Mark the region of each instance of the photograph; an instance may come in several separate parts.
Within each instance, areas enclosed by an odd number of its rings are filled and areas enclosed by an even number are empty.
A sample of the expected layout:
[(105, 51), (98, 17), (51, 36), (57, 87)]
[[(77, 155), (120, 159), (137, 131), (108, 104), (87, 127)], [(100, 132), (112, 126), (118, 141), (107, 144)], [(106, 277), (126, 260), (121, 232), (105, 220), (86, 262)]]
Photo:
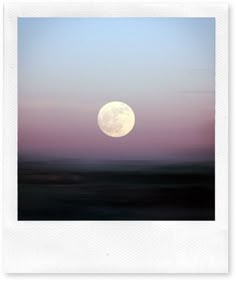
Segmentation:
[(211, 17), (19, 17), (17, 21), (17, 112), (18, 116), (17, 135), (17, 221), (215, 221), (215, 215), (215, 18)]

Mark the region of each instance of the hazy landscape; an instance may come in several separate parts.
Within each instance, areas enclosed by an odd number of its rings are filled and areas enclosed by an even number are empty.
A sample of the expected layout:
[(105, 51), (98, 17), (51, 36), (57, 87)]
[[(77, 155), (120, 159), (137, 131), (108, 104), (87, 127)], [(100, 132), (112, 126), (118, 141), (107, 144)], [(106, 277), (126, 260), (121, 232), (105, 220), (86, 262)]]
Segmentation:
[(20, 17), (17, 22), (18, 110), (18, 220), (214, 220), (215, 214), (214, 162), (215, 158), (215, 18), (165, 17), (107, 17), (34, 18)]
[(79, 161), (66, 160), (60, 161), (47, 161), (19, 160), (18, 167), (18, 220), (25, 220), (214, 220), (214, 165), (210, 163), (184, 164), (180, 165), (170, 164), (161, 165), (148, 161), (127, 161), (101, 162), (99, 166), (97, 162), (83, 164)]

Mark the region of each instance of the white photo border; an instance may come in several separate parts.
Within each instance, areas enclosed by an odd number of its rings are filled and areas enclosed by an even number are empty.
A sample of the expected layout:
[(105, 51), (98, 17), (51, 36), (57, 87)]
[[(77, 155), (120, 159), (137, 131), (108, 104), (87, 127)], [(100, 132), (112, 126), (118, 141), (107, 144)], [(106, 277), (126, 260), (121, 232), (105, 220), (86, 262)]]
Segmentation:
[[(228, 6), (224, 4), (181, 4), (144, 2), (85, 2), (21, 3), (9, 4), (4, 7), (4, 138), (4, 187), (4, 267), (6, 272), (11, 273), (226, 273), (228, 269)], [(215, 18), (216, 58), (215, 71), (216, 75), (215, 94), (216, 99), (215, 110), (215, 221), (17, 221), (17, 21), (17, 17), (211, 17)]]

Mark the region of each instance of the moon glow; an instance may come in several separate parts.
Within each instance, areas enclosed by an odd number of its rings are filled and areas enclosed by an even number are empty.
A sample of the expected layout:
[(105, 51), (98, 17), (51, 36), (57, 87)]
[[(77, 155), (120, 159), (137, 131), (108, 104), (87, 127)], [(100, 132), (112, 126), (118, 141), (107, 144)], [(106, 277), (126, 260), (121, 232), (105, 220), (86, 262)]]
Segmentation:
[(134, 126), (135, 122), (135, 115), (131, 107), (126, 104), (122, 102), (117, 101), (113, 101), (106, 104), (101, 108), (98, 114), (98, 118), (97, 119), (99, 128), (100, 128), (103, 133), (111, 137), (122, 137), (130, 133)]

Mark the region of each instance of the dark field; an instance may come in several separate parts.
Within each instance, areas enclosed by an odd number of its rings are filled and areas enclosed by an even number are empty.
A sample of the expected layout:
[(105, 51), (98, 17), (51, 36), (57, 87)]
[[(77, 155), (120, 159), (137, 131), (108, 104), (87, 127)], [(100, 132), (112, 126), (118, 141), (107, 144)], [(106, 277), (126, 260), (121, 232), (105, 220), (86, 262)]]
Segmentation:
[(74, 161), (18, 161), (18, 220), (25, 220), (214, 220), (215, 213), (214, 165), (209, 163), (178, 165), (162, 165), (146, 162), (120, 162), (84, 164)]

